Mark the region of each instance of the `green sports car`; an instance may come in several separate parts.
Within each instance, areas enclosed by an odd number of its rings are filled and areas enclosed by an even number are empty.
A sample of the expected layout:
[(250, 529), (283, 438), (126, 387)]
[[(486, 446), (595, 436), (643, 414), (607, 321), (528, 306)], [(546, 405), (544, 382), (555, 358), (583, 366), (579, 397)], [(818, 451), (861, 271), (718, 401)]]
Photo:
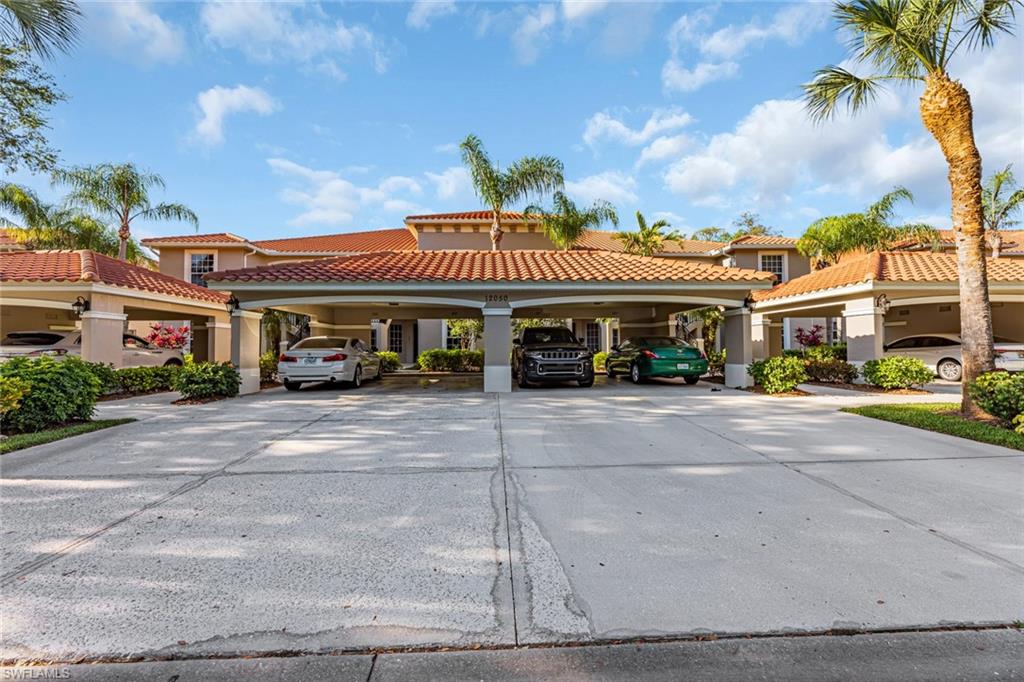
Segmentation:
[(606, 360), (606, 371), (608, 378), (623, 374), (628, 375), (633, 383), (641, 383), (650, 377), (682, 377), (687, 384), (696, 384), (700, 378), (708, 369), (708, 360), (702, 351), (677, 338), (652, 336), (650, 337), (632, 337), (613, 347)]

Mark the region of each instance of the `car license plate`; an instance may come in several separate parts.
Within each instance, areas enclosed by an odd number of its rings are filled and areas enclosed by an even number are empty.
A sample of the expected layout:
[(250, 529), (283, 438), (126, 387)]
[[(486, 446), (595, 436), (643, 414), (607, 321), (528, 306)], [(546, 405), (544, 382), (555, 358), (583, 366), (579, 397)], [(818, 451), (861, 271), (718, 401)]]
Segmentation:
[(305, 358), (304, 359), (304, 364), (309, 365), (313, 365), (318, 363), (319, 359), (320, 358), (312, 357), (307, 357)]
[(690, 368), (690, 367), (689, 363), (677, 363), (677, 369), (684, 370), (686, 370)]

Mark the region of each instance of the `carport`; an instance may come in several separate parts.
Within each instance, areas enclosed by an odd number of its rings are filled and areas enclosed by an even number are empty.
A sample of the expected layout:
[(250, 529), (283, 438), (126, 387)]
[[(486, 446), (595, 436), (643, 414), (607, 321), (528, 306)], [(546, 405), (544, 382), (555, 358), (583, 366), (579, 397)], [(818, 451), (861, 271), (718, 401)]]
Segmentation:
[[(843, 319), (843, 337), (848, 345), (848, 361), (857, 365), (882, 357), (885, 344), (907, 335), (960, 332), (959, 285), (955, 254), (897, 251), (866, 254), (792, 280), (771, 290), (754, 293), (752, 322), (755, 358), (764, 358), (781, 353), (773, 330), (784, 318), (835, 317)], [(994, 335), (1024, 342), (1024, 261), (1006, 258), (990, 258), (987, 262)]]
[(375, 253), (311, 261), (293, 262), (207, 274), (210, 288), (233, 293), (232, 359), (241, 369), (244, 393), (258, 390), (259, 323), (262, 310), (267, 307), (310, 316), (312, 334), (334, 333), (369, 338), (370, 320), (396, 318), (484, 318), (484, 391), (510, 392), (511, 321), (513, 317), (618, 317), (622, 337), (645, 332), (673, 334), (676, 314), (686, 310), (713, 305), (725, 307), (724, 346), (727, 350), (726, 383), (731, 386), (747, 386), (746, 364), (751, 360), (750, 311), (746, 304), (752, 290), (771, 288), (772, 274), (681, 260), (592, 251), (420, 251)]
[(84, 360), (122, 366), (122, 335), (129, 321), (188, 320), (193, 330), (192, 349), (197, 360), (230, 360), (230, 325), (227, 304), (228, 296), (151, 270), (86, 250), (73, 251), (19, 251), (0, 254), (0, 301), (2, 305), (0, 332), (81, 329), (81, 352)]

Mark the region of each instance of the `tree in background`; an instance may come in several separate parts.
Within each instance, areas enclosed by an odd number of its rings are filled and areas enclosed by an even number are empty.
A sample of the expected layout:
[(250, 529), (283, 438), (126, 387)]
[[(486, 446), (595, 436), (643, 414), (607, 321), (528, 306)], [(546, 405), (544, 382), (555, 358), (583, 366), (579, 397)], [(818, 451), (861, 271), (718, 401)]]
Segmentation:
[(715, 226), (710, 226), (696, 230), (690, 235), (690, 239), (700, 241), (723, 242), (728, 242), (733, 238), (730, 232), (722, 228)]
[(948, 164), (953, 226), (956, 236), (959, 275), (963, 372), (961, 410), (965, 413), (978, 412), (967, 388), (980, 374), (994, 370), (993, 335), (985, 256), (981, 158), (974, 139), (972, 102), (967, 89), (949, 75), (949, 65), (958, 52), (991, 48), (999, 33), (1012, 33), (1016, 8), (1024, 6), (1021, 0), (858, 0), (835, 3), (833, 13), (840, 26), (851, 34), (849, 45), (852, 61), (870, 68), (870, 75), (860, 76), (841, 66), (828, 66), (817, 71), (813, 80), (804, 86), (808, 110), (813, 118), (821, 122), (832, 117), (842, 101), (850, 112), (860, 111), (873, 102), (883, 81), (924, 84), (918, 108), (924, 125), (937, 141)]
[(528, 218), (539, 215), (546, 236), (558, 249), (569, 250), (590, 230), (595, 229), (607, 221), (618, 227), (618, 216), (613, 206), (609, 202), (598, 200), (591, 207), (580, 210), (570, 198), (558, 190), (553, 197), (553, 208), (548, 212), (537, 206), (531, 205), (524, 209), (524, 217)]
[(904, 187), (896, 187), (870, 206), (864, 212), (824, 217), (811, 224), (797, 242), (797, 249), (801, 255), (813, 259), (818, 267), (826, 267), (839, 261), (843, 255), (851, 253), (889, 250), (901, 241), (912, 240), (922, 244), (932, 243), (937, 244), (939, 233), (931, 226), (918, 223), (898, 225), (893, 224), (896, 203), (901, 200), (913, 201), (913, 194)]
[(634, 255), (649, 256), (659, 253), (663, 250), (664, 241), (680, 241), (683, 237), (679, 233), (674, 231), (663, 233), (670, 225), (667, 220), (661, 219), (649, 225), (641, 212), (637, 210), (636, 217), (638, 227), (637, 231), (620, 231), (615, 234), (615, 238), (621, 241), (626, 252)]
[[(10, 236), (29, 249), (45, 249), (70, 250), (87, 249), (109, 256), (116, 256), (119, 248), (119, 240), (116, 232), (92, 216), (78, 209), (55, 206), (42, 202), (35, 193), (24, 187), (10, 183), (0, 184), (0, 226), (7, 227)], [(128, 242), (127, 261), (148, 266), (152, 263), (139, 244), (133, 239)]]
[(513, 336), (517, 338), (521, 337), (522, 331), (527, 328), (532, 327), (566, 327), (566, 318), (513, 318), (512, 322)]
[(982, 202), (984, 213), (984, 222), (987, 230), (996, 231), (1017, 225), (1020, 221), (1015, 219), (1014, 215), (1024, 207), (1024, 189), (1018, 186), (1012, 171), (1012, 164), (990, 176), (982, 188)]
[(743, 212), (733, 223), (734, 230), (731, 235), (730, 241), (737, 239), (744, 236), (779, 236), (782, 234), (777, 229), (763, 225), (760, 221), (760, 217), (757, 213), (751, 212)]
[(449, 336), (458, 338), (460, 343), (460, 348), (464, 350), (469, 350), (476, 340), (482, 338), (484, 331), (484, 323), (483, 319), (447, 319), (446, 324)]
[(198, 230), (198, 219), (195, 213), (185, 205), (176, 203), (160, 203), (152, 206), (149, 196), (151, 190), (155, 188), (163, 189), (166, 185), (160, 175), (139, 170), (133, 163), (117, 164), (108, 164), (80, 167), (55, 172), (55, 182), (70, 186), (71, 191), (66, 200), (69, 205), (90, 209), (105, 217), (113, 218), (119, 222), (118, 236), (120, 240), (118, 258), (125, 261), (131, 236), (131, 224), (135, 219), (150, 220), (173, 220), (189, 222)]
[(493, 221), (491, 229), (492, 249), (498, 250), (503, 235), (502, 224), (502, 213), (506, 208), (526, 199), (532, 194), (540, 195), (561, 190), (564, 185), (562, 162), (551, 156), (522, 157), (503, 171), (489, 158), (479, 138), (471, 134), (460, 145), (463, 163), (467, 168), (477, 196), (493, 213)]

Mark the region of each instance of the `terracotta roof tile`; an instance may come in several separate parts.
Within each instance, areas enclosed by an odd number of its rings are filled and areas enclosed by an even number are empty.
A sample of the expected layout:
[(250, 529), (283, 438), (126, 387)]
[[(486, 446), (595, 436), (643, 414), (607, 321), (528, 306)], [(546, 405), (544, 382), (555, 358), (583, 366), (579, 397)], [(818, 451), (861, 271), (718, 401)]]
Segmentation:
[(729, 244), (730, 246), (743, 245), (772, 246), (795, 247), (797, 239), (788, 237), (769, 235), (746, 235), (733, 240)]
[(0, 228), (0, 247), (16, 247), (20, 246), (20, 242), (11, 234), (7, 228)]
[(0, 253), (0, 282), (93, 282), (134, 289), (159, 294), (219, 303), (227, 302), (228, 296), (222, 292), (215, 291), (139, 266), (87, 250), (74, 251), (32, 251)]
[(327, 235), (255, 241), (251, 242), (254, 246), (268, 251), (320, 253), (325, 252), (351, 252), (398, 251), (416, 250), (417, 242), (415, 237), (407, 228), (396, 228)]
[(222, 232), (220, 233), (192, 234), (188, 235), (152, 237), (141, 240), (141, 243), (148, 246), (152, 245), (157, 246), (165, 244), (195, 244), (226, 243), (237, 243), (241, 245), (247, 244), (247, 240), (231, 233)]
[(604, 251), (422, 251), (379, 253), (277, 264), (239, 270), (217, 272), (206, 276), (208, 281), (252, 282), (487, 281), (552, 281), (601, 282), (710, 281), (771, 282), (772, 274), (678, 259), (643, 257)]
[[(405, 217), (406, 222), (435, 221), (450, 221), (454, 222), (463, 221), (482, 221), (491, 222), (494, 216), (494, 212), (490, 210), (481, 210), (479, 211), (413, 215)], [(503, 220), (516, 221), (524, 221), (524, 214), (520, 212), (503, 211), (501, 215)], [(539, 222), (539, 217), (531, 218), (531, 222)]]
[[(594, 230), (586, 232), (574, 248), (581, 250), (586, 249), (622, 252), (624, 248), (622, 241), (615, 238), (615, 232)], [(694, 240), (685, 240), (681, 242), (665, 240), (663, 244), (662, 254), (678, 254), (709, 255), (713, 251), (724, 246), (726, 243)]]
[[(958, 281), (956, 254), (915, 251), (895, 251), (891, 252), (874, 252), (856, 257), (791, 280), (772, 289), (754, 293), (754, 300), (759, 302), (838, 288), (869, 281), (886, 282), (929, 282), (942, 283)], [(991, 259), (987, 261), (988, 280), (996, 282), (1024, 282), (1024, 262), (1017, 259)]]

